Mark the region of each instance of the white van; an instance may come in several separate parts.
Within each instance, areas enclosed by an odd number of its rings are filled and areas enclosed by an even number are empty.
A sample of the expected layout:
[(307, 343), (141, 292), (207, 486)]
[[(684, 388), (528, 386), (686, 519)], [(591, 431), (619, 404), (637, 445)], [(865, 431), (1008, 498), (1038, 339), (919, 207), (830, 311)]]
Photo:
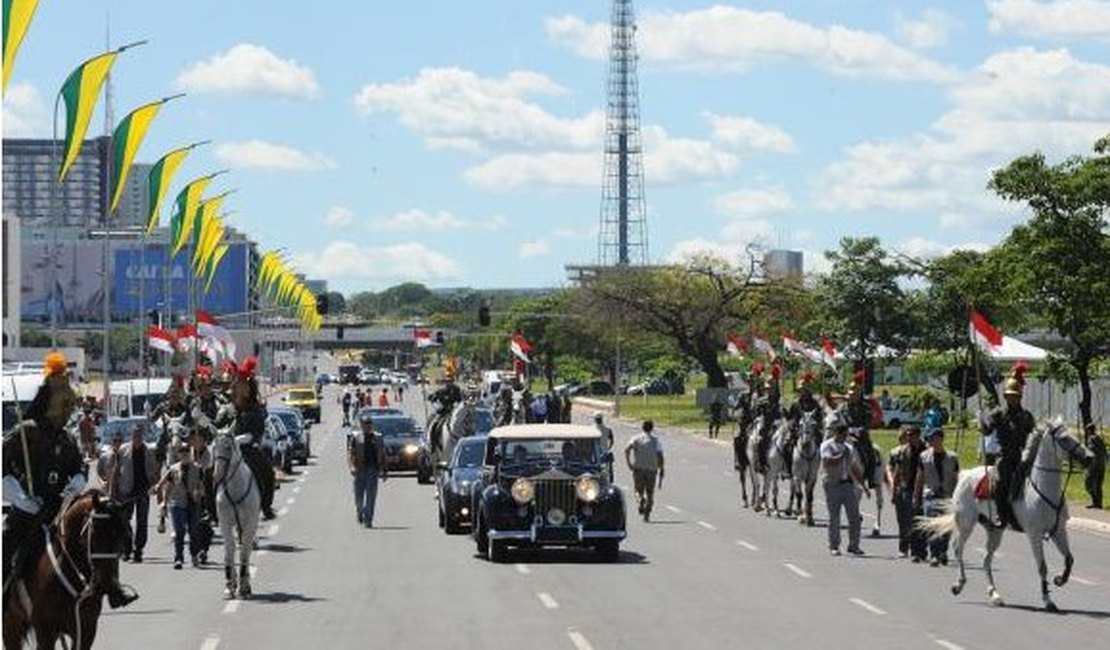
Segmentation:
[(36, 371), (12, 372), (4, 371), (1, 384), (2, 392), (2, 428), (5, 433), (14, 427), (33, 399), (43, 381), (42, 370)]
[(147, 415), (159, 404), (172, 384), (172, 378), (137, 379), (113, 381), (110, 386), (108, 413), (108, 417), (127, 417)]

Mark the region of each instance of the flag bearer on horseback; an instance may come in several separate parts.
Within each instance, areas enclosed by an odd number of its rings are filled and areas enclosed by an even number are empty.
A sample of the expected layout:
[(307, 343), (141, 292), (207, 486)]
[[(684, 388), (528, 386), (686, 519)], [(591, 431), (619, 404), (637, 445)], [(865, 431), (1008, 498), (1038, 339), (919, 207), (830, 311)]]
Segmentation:
[(792, 440), (796, 438), (802, 418), (807, 414), (814, 414), (817, 422), (824, 422), (824, 413), (822, 407), (813, 394), (812, 387), (817, 378), (811, 371), (807, 371), (800, 377), (796, 400), (789, 408), (786, 416), (791, 425)]
[(247, 357), (240, 366), (232, 364), (231, 397), (235, 412), (235, 419), (233, 433), (239, 445), (243, 458), (257, 481), (261, 498), (262, 517), (268, 521), (276, 516), (272, 509), (276, 481), (272, 463), (266, 457), (262, 450), (262, 442), (265, 432), (267, 412), (261, 397), (255, 373), (257, 362), (256, 357)]
[(1035, 423), (1033, 415), (1022, 406), (1022, 397), (1028, 365), (1023, 362), (1019, 362), (1014, 365), (1011, 376), (1006, 382), (1004, 390), (1005, 406), (1000, 406), (990, 414), (989, 421), (1001, 448), (1001, 454), (996, 465), (998, 478), (994, 491), (995, 500), (998, 510), (998, 526), (1017, 525), (1010, 503), (1021, 495), (1024, 476), (1033, 459), (1023, 459), (1022, 454), (1029, 436), (1033, 431)]
[[(77, 397), (71, 386), (65, 358), (57, 352), (48, 354), (45, 360), (45, 378), (16, 429), (3, 443), (3, 499), (12, 506), (3, 526), (4, 598), (8, 598), (8, 590), (29, 563), (43, 551), (44, 537), (40, 529), (51, 525), (68, 500), (85, 489), (87, 469), (74, 438), (65, 427), (77, 404)], [(134, 591), (121, 585), (116, 575), (111, 575), (108, 584), (95, 585), (108, 597), (112, 609), (126, 606), (139, 597)]]
[(772, 365), (770, 375), (763, 384), (763, 393), (757, 399), (755, 410), (758, 417), (762, 416), (761, 427), (759, 434), (759, 457), (757, 467), (766, 467), (768, 450), (774, 433), (774, 425), (782, 417), (781, 398), (781, 391), (779, 383), (781, 368), (777, 365)]
[(869, 432), (872, 420), (872, 408), (864, 393), (866, 380), (865, 371), (859, 370), (854, 375), (849, 387), (848, 399), (838, 409), (841, 417), (850, 429), (856, 432), (855, 447), (863, 467), (863, 474), (869, 488), (875, 488), (874, 479), (877, 461)]

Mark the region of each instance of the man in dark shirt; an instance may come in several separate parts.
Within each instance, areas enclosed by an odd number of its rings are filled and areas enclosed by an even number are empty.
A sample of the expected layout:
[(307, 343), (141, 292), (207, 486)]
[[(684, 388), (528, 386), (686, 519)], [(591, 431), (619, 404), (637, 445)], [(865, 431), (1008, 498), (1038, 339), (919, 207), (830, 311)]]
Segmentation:
[(926, 547), (921, 534), (914, 530), (914, 517), (921, 514), (914, 504), (914, 495), (920, 455), (925, 447), (921, 440), (921, 432), (918, 426), (904, 425), (900, 433), (900, 445), (891, 451), (888, 466), (888, 474), (892, 487), (892, 502), (895, 507), (899, 531), (899, 552), (902, 558), (912, 555), (914, 563), (924, 561), (926, 554)]
[(993, 411), (990, 417), (991, 426), (996, 434), (1001, 451), (997, 464), (998, 484), (995, 488), (994, 495), (999, 517), (998, 526), (1018, 525), (1013, 514), (1012, 501), (1020, 496), (1023, 479), (1022, 462), (1022, 453), (1035, 424), (1032, 414), (1021, 406), (1024, 383), (1024, 365), (1015, 365), (1014, 372), (1005, 385), (1004, 394), (1006, 405)]
[(1089, 424), (1086, 429), (1086, 445), (1092, 454), (1093, 458), (1088, 466), (1085, 481), (1085, 487), (1091, 499), (1091, 503), (1086, 507), (1100, 510), (1103, 506), (1103, 491), (1102, 486), (1105, 472), (1107, 451), (1105, 442), (1098, 432), (1094, 424)]

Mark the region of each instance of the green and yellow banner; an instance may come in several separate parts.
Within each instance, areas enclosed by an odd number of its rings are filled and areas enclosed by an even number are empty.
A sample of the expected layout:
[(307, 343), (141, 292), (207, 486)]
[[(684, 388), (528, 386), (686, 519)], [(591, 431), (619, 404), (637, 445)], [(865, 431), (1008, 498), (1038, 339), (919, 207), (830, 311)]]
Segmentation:
[(109, 214), (115, 211), (122, 194), (130, 168), (150, 124), (160, 109), (166, 102), (183, 95), (176, 95), (145, 104), (135, 109), (122, 120), (114, 131), (112, 144), (113, 154), (111, 164), (112, 197), (109, 209)]
[(171, 256), (175, 256), (189, 241), (195, 218), (196, 211), (203, 193), (214, 178), (224, 172), (220, 171), (194, 180), (185, 186), (179, 193), (175, 201), (174, 210), (171, 216)]
[(2, 87), (5, 92), (9, 81), (14, 64), (16, 55), (29, 27), (38, 4), (39, 0), (3, 0), (3, 60)]
[(208, 141), (191, 144), (174, 150), (166, 154), (154, 164), (148, 176), (148, 199), (150, 207), (150, 212), (147, 222), (146, 234), (149, 235), (160, 223), (160, 206), (179, 167), (192, 149)]
[(118, 55), (118, 51), (111, 51), (89, 59), (72, 72), (63, 85), (61, 95), (66, 105), (66, 130), (63, 161), (59, 173), (58, 182), (63, 181), (69, 168), (75, 160), (83, 143), (86, 132), (101, 89), (108, 74)]

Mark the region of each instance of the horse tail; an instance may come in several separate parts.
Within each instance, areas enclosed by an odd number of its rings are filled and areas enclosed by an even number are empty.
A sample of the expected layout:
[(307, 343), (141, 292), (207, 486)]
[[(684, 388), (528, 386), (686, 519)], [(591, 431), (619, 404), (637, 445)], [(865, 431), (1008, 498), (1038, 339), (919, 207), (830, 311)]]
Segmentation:
[(954, 503), (951, 499), (938, 502), (942, 514), (931, 517), (915, 516), (914, 528), (923, 533), (930, 539), (938, 538), (953, 533), (957, 528), (957, 522)]

